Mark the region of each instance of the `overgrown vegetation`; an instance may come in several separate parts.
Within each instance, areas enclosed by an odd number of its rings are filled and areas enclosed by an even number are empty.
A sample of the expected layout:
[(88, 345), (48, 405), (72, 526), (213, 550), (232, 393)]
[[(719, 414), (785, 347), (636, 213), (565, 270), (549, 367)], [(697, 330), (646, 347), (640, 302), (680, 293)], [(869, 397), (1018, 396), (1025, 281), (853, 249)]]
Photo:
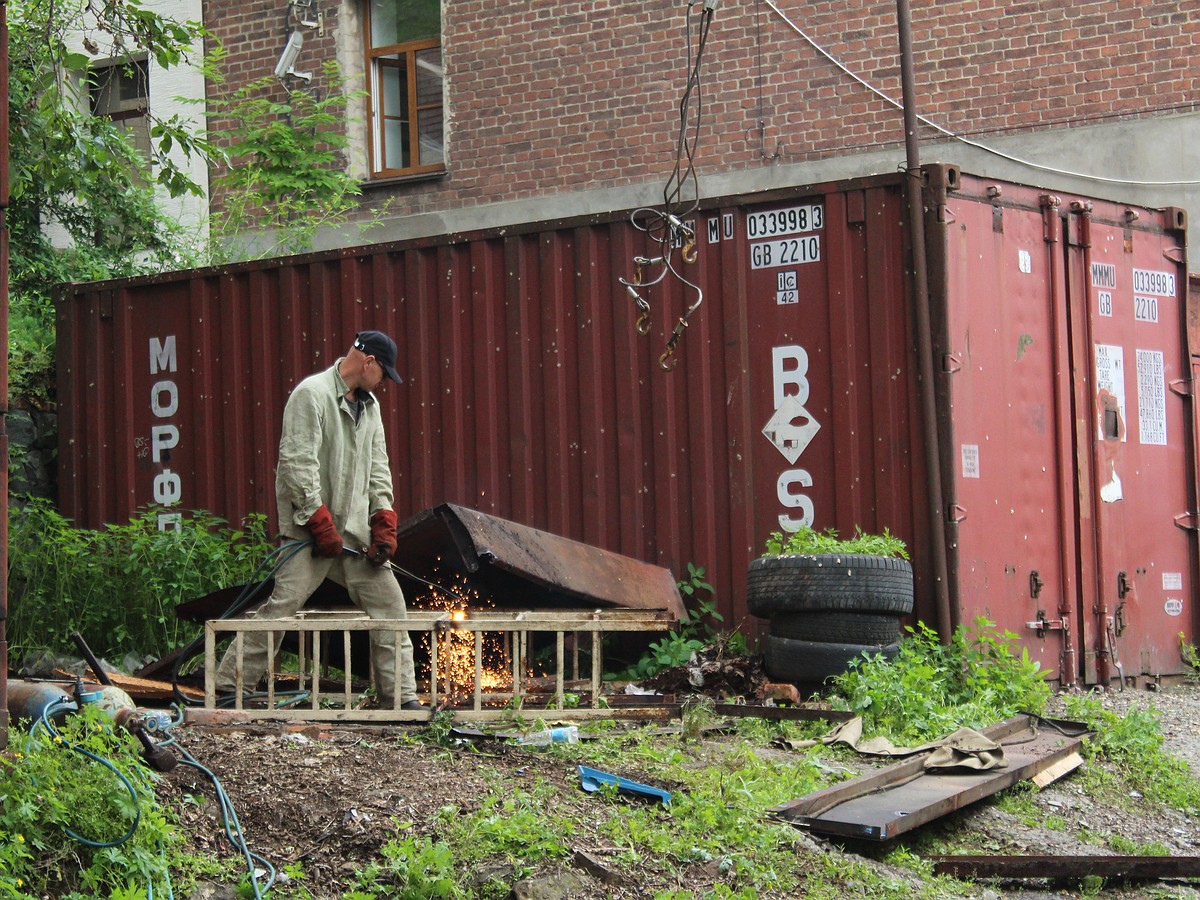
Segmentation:
[(611, 679), (635, 681), (651, 677), (673, 667), (686, 664), (695, 652), (717, 641), (725, 642), (733, 653), (746, 652), (746, 641), (740, 633), (724, 634), (715, 626), (725, 621), (718, 609), (712, 586), (705, 579), (706, 569), (688, 562), (688, 575), (676, 584), (685, 600), (685, 610), (676, 629), (657, 641), (652, 642), (641, 658), (626, 669), (606, 676)]
[[(149, 118), (149, 160), (118, 121), (90, 113), (94, 61), (112, 58), (128, 77), (137, 78), (146, 57), (167, 68), (183, 62), (205, 33), (200, 23), (176, 21), (146, 9), (136, 0), (86, 4), (92, 18), (85, 17), (83, 0), (27, 0), (9, 6), (10, 94), (9, 144), (11, 203), (6, 214), (10, 233), (10, 359), (12, 400), (39, 407), (53, 402), (54, 287), (65, 282), (94, 280), (178, 268), (195, 242), (159, 207), (155, 188), (173, 197), (200, 192), (181, 164), (182, 156), (210, 154), (213, 149), (180, 118)], [(80, 37), (87, 52), (73, 50)]]
[(803, 526), (798, 530), (785, 535), (780, 532), (774, 532), (767, 538), (765, 555), (814, 555), (819, 554), (872, 555), (908, 559), (906, 544), (885, 528), (882, 534), (865, 534), (857, 528), (854, 537), (840, 539), (835, 529), (829, 529), (819, 532), (808, 526)]
[[(226, 96), (216, 93), (205, 104), (228, 142), (227, 163), (213, 179), (212, 190), (218, 202), (211, 218), (207, 261), (214, 262), (299, 253), (312, 249), (318, 230), (347, 223), (351, 211), (357, 208), (361, 190), (359, 181), (347, 172), (344, 152), (350, 141), (344, 130), (348, 105), (362, 96), (362, 92), (349, 91), (336, 63), (330, 60), (322, 66), (322, 89), (292, 89), (279, 96), (279, 82), (273, 76), (243, 85)], [(220, 50), (210, 53), (205, 68), (211, 84), (223, 85)]]
[(979, 616), (970, 628), (961, 625), (947, 644), (940, 643), (937, 633), (923, 623), (905, 629), (907, 633), (893, 661), (878, 654), (855, 662), (849, 670), (833, 680), (848, 709), (863, 717), (865, 734), (883, 734), (898, 742), (920, 743), (964, 726), (978, 728), (1006, 719), (1019, 712), (1041, 713), (1052, 692), (1038, 663), (1016, 647), (1017, 636)]
[[(954, 852), (961, 839), (954, 828), (931, 828), (880, 850), (881, 858), (919, 878), (894, 875), (853, 856), (816, 850), (794, 829), (763, 816), (765, 810), (847, 778), (842, 751), (820, 745), (798, 753), (767, 750), (824, 733), (829, 723), (741, 719), (733, 736), (715, 740), (701, 731), (711, 719), (711, 702), (689, 703), (681, 733), (665, 736), (659, 728), (621, 729), (613, 722), (593, 722), (589, 727), (600, 739), (576, 744), (554, 744), (535, 752), (569, 770), (577, 763), (626, 774), (671, 790), (668, 807), (606, 791), (584, 797), (563, 789), (569, 775), (546, 777), (555, 767), (506, 768), (503, 755), (479, 756), (485, 790), (470, 801), (423, 812), (421, 821), (394, 821), (395, 836), (381, 847), (376, 861), (357, 872), (341, 900), (510, 897), (514, 880), (562, 867), (574, 847), (606, 846), (605, 862), (615, 873), (637, 871), (655, 898), (794, 896), (825, 898), (864, 896), (910, 900), (962, 897), (978, 891), (951, 879), (932, 876), (927, 852)], [(894, 662), (867, 661), (837, 683), (838, 695), (867, 715), (874, 729), (900, 743), (936, 735), (966, 724), (985, 726), (1019, 711), (1041, 710), (1048, 695), (1040, 671), (1014, 651), (1013, 637), (979, 619), (943, 648), (926, 627), (913, 628)], [(0, 895), (20, 898), (55, 895), (47, 877), (65, 878), (60, 848), (64, 826), (85, 834), (107, 835), (98, 818), (119, 832), (125, 811), (75, 799), (73, 780), (95, 781), (92, 765), (54, 747), (34, 747), (33, 739), (19, 734), (19, 756), (0, 771)], [(1068, 713), (1097, 729), (1087, 753), (1094, 763), (1073, 776), (1122, 803), (1166, 803), (1193, 815), (1200, 811), (1200, 785), (1181, 762), (1166, 754), (1155, 710), (1134, 707), (1121, 717), (1105, 709), (1097, 694), (1069, 699)], [(144, 899), (146, 883), (160, 893), (154, 840), (137, 855), (106, 856), (92, 883), (78, 895)], [(1018, 784), (997, 801), (1028, 827), (1056, 827), (1042, 819), (1030, 788)], [(293, 862), (270, 896), (311, 900), (304, 863)], [(454, 744), (443, 715), (428, 731), (398, 740), (441, 754)], [(1095, 842), (1122, 853), (1159, 854), (1170, 848), (1097, 832)], [(88, 714), (71, 723), (79, 741), (113, 740), (106, 722)], [(205, 868), (204, 859), (181, 857), (177, 846), (165, 841), (172, 866), (194, 873)], [(234, 860), (206, 869), (206, 876), (227, 884), (243, 878)], [(55, 791), (52, 816), (38, 809), (48, 785)], [(154, 829), (170, 815), (159, 811), (149, 816)], [(910, 729), (912, 715), (925, 720), (924, 731)], [(708, 886), (701, 892), (683, 888), (699, 879)], [(121, 792), (109, 785), (107, 793), (115, 804)], [(96, 752), (120, 755), (106, 743)]]
[(146, 897), (148, 888), (156, 896), (167, 896), (167, 860), (178, 853), (181, 842), (169, 814), (156, 800), (152, 780), (155, 774), (141, 762), (138, 742), (124, 731), (115, 731), (110, 719), (92, 704), (55, 727), (57, 734), (12, 730), (8, 753), (0, 757), (0, 898)]
[(1126, 800), (1132, 789), (1153, 803), (1160, 803), (1194, 814), (1200, 813), (1200, 784), (1185, 761), (1166, 754), (1160, 719), (1153, 705), (1134, 704), (1122, 716), (1105, 708), (1097, 694), (1069, 695), (1066, 704), (1068, 717), (1088, 724), (1096, 734), (1085, 745), (1086, 756), (1091, 759), (1104, 758), (1114, 766), (1118, 774), (1118, 784), (1098, 766), (1084, 772), (1090, 790), (1114, 791)]
[(201, 626), (179, 620), (174, 606), (224, 587), (247, 583), (272, 549), (264, 515), (252, 515), (238, 529), (203, 511), (182, 515), (178, 530), (158, 530), (158, 509), (148, 509), (125, 525), (110, 525), (99, 531), (75, 528), (45, 500), (34, 499), (10, 509), (9, 560), (10, 608), (7, 629), (13, 659), (32, 652), (78, 653), (69, 633), (77, 630), (96, 654), (118, 659), (127, 654), (161, 656), (198, 636)]

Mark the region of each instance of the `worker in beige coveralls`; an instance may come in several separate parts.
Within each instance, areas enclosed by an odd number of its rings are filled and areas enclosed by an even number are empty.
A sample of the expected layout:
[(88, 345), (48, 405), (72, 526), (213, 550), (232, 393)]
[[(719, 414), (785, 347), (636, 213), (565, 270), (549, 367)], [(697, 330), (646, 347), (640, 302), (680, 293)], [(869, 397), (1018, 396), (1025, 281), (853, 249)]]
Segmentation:
[[(375, 394), (386, 378), (401, 383), (395, 368), (397, 344), (381, 331), (365, 331), (357, 334), (351, 349), (330, 368), (301, 380), (289, 397), (283, 415), (276, 486), (280, 530), (284, 539), (313, 541), (313, 551), (295, 553), (276, 570), (274, 592), (253, 615), (258, 618), (278, 618), (296, 615), (326, 577), (346, 587), (353, 602), (373, 618), (397, 619), (407, 616), (402, 589), (386, 564), (397, 547), (397, 516), (393, 509), (393, 489), (379, 404)], [(411, 640), (407, 631), (399, 631), (400, 667), (396, 685), (395, 632), (371, 631), (371, 654), (380, 707), (394, 708), (398, 696), (400, 710), (426, 709), (417, 697)], [(243, 647), (243, 686), (254, 688), (267, 669), (266, 634), (245, 633)], [(215, 676), (218, 693), (226, 695), (236, 690), (236, 648), (228, 648)], [(345, 554), (344, 549), (366, 549), (366, 554)]]

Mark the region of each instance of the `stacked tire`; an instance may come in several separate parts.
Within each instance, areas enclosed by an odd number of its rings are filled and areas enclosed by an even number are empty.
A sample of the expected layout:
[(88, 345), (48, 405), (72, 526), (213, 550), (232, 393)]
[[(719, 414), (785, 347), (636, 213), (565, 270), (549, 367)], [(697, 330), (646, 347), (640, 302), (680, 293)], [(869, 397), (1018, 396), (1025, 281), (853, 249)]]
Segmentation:
[(911, 565), (904, 559), (869, 555), (817, 554), (765, 556), (751, 562), (748, 573), (747, 598), (749, 613), (769, 620), (770, 626), (764, 645), (764, 666), (769, 676), (783, 682), (817, 684), (846, 670), (853, 659), (873, 653), (895, 656), (902, 618), (913, 612), (913, 582)]

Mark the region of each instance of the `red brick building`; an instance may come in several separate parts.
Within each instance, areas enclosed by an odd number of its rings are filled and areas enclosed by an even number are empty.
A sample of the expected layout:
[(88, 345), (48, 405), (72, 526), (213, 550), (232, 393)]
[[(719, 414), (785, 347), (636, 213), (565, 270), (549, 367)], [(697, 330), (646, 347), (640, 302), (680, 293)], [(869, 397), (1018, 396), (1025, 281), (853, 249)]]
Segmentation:
[[(321, 90), (320, 64), (333, 59), (369, 96), (354, 101), (347, 166), (364, 183), (364, 208), (377, 210), (389, 199), (386, 225), (370, 233), (374, 241), (654, 203), (673, 166), (690, 51), (695, 54), (702, 7), (679, 3), (545, 2), (515, 4), (426, 0), (207, 0), (205, 22), (228, 51), (229, 87), (272, 73), (294, 32), (301, 42), (291, 68), (315, 74), (311, 82), (284, 75), (291, 84)], [(1191, 63), (1200, 32), (1200, 11), (1175, 2), (1001, 3), (995, 0), (911, 4), (918, 111), (937, 126), (997, 151), (1048, 167), (1036, 169), (924, 127), (922, 161), (951, 160), (974, 172), (1156, 206), (1185, 206), (1198, 193), (1200, 117), (1200, 70)], [(901, 99), (896, 7), (894, 2), (722, 1), (715, 11), (690, 112), (699, 125), (696, 161), (705, 197), (892, 170), (903, 160), (902, 114), (881, 95)], [(328, 246), (364, 239), (326, 235)], [(1055, 168), (1097, 177), (1074, 178)]]

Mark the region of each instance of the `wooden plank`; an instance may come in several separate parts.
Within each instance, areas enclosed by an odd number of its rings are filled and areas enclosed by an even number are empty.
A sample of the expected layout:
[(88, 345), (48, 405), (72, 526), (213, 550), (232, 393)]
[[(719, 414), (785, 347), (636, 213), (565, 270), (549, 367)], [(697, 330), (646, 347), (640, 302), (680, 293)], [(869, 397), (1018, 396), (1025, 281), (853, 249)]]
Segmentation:
[(1034, 775), (1031, 779), (1038, 788), (1042, 789), (1083, 765), (1083, 758), (1080, 753), (1076, 752), (1065, 757), (1045, 770)]
[(743, 704), (716, 704), (714, 710), (717, 714), (735, 717), (756, 717), (779, 721), (818, 721), (822, 720), (835, 722), (848, 721), (856, 716), (852, 712), (811, 707), (778, 707)]

